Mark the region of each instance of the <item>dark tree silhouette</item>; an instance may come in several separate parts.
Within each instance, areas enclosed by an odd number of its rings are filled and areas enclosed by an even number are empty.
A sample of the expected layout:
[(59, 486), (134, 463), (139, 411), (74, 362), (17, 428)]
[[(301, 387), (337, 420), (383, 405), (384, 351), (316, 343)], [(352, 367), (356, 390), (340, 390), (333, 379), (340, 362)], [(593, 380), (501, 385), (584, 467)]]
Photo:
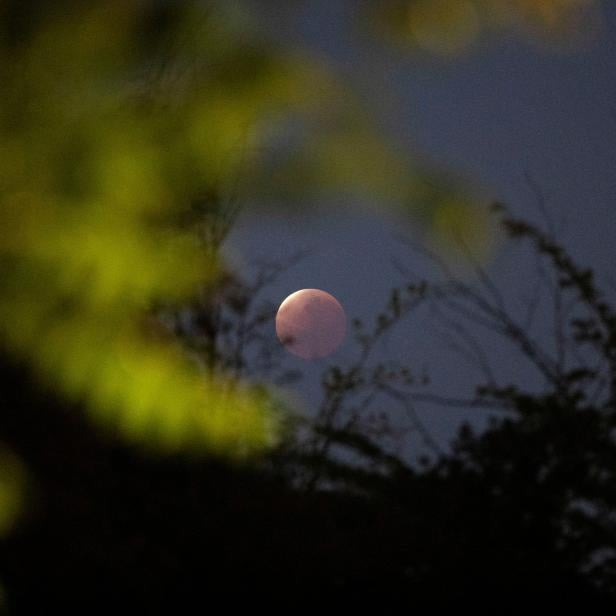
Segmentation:
[[(254, 593), (337, 593), (357, 598), (382, 593), (382, 602), (396, 596), (410, 606), (426, 601), (434, 605), (491, 604), (502, 614), (527, 601), (549, 601), (553, 607), (610, 605), (614, 594), (615, 505), (614, 382), (615, 317), (589, 270), (578, 267), (554, 238), (503, 211), (503, 226), (514, 241), (528, 240), (557, 284), (549, 287), (560, 319), (556, 346), (565, 356), (554, 355), (506, 312), (496, 286), (480, 268), (478, 286), (450, 277), (443, 282), (414, 284), (394, 293), (372, 327), (355, 322), (359, 356), (351, 365), (328, 368), (323, 377), (324, 399), (316, 419), (292, 422), (288, 440), (254, 465), (233, 465), (209, 456), (162, 456), (123, 445), (110, 434), (94, 429), (75, 405), (69, 405), (33, 378), (27, 367), (4, 358), (2, 371), (4, 403), (0, 427), (2, 439), (24, 462), (33, 479), (25, 513), (15, 531), (3, 539), (0, 572), (10, 613), (28, 613), (87, 601), (102, 603), (126, 593), (146, 608), (165, 600), (214, 598), (234, 589)], [(447, 399), (431, 394), (429, 381), (415, 378), (410, 367), (370, 361), (378, 338), (416, 307), (432, 303), (439, 307), (434, 317), (453, 323), (446, 311), (497, 330), (545, 377), (545, 387), (539, 392), (526, 391), (523, 384), (481, 384), (472, 400)], [(183, 328), (166, 312), (161, 319), (185, 338), (194, 333), (193, 351), (240, 372), (250, 368), (244, 352), (257, 358), (249, 343), (271, 344), (259, 336), (266, 319), (251, 305), (252, 287), (230, 276), (222, 284), (220, 293), (187, 310)], [(394, 402), (411, 411), (422, 402), (489, 407), (496, 413), (488, 429), (476, 433), (464, 425), (449, 451), (443, 451), (425, 435), (432, 456), (421, 466), (412, 465), (393, 453), (382, 436), (397, 429), (386, 415)], [(266, 268), (255, 284), (261, 285), (277, 268)], [(263, 365), (259, 379), (276, 366), (275, 362)], [(377, 430), (374, 423), (381, 409), (386, 413)], [(204, 314), (214, 325), (202, 328)]]

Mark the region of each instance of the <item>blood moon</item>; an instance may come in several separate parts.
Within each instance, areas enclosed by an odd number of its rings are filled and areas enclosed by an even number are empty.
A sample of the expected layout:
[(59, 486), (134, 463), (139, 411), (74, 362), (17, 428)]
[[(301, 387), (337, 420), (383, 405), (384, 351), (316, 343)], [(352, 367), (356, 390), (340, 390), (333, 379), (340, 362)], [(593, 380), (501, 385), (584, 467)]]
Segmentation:
[(346, 332), (346, 317), (344, 309), (335, 297), (324, 291), (317, 289), (301, 289), (291, 294), (281, 303), (276, 316), (276, 332), (278, 337), (287, 350), (303, 359), (315, 359), (324, 357), (334, 352), (343, 340)]

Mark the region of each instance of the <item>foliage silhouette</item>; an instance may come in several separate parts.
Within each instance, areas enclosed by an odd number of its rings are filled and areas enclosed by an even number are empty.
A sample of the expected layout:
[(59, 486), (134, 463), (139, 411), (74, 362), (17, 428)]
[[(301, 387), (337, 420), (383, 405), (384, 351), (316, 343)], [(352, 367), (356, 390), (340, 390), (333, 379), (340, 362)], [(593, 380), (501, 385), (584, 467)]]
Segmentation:
[[(403, 293), (395, 290), (372, 330), (356, 323), (359, 359), (350, 366), (328, 368), (323, 378), (324, 402), (315, 420), (296, 421), (285, 444), (253, 466), (234, 466), (211, 457), (161, 456), (130, 448), (85, 422), (82, 414), (30, 377), (27, 369), (6, 361), (2, 371), (5, 402), (1, 428), (4, 442), (24, 460), (34, 480), (25, 515), (15, 532), (3, 539), (2, 576), (11, 613), (32, 613), (44, 606), (78, 604), (82, 596), (104, 602), (108, 589), (137, 598), (145, 609), (167, 599), (211, 596), (230, 588), (250, 588), (254, 596), (285, 592), (350, 593), (356, 598), (382, 593), (416, 606), (425, 600), (437, 606), (469, 601), (478, 608), (495, 603), (504, 614), (527, 601), (549, 601), (553, 608), (577, 606), (614, 609), (614, 408), (612, 391), (614, 327), (611, 307), (596, 286), (591, 271), (577, 266), (554, 238), (503, 211), (503, 226), (515, 241), (527, 240), (551, 268), (561, 300), (577, 298), (569, 311), (555, 312), (563, 318), (564, 347), (573, 351), (560, 362), (501, 310), (497, 288), (485, 277), (478, 287), (459, 280), (412, 285)], [(541, 391), (526, 391), (523, 385), (480, 385), (473, 400), (444, 399), (430, 393), (430, 382), (412, 378), (408, 367), (370, 364), (370, 352), (380, 335), (411, 311), (430, 301), (496, 328), (546, 379)], [(367, 419), (370, 408), (390, 412), (388, 399), (371, 398), (369, 392), (393, 393), (411, 405), (426, 402), (492, 407), (497, 414), (487, 430), (476, 432), (464, 425), (449, 451), (435, 451), (423, 466), (412, 465), (394, 453)], [(220, 312), (232, 321), (250, 314), (249, 301), (238, 301), (238, 281), (218, 297)], [(217, 362), (226, 356), (239, 368), (234, 345), (218, 347)], [(573, 353), (587, 347), (594, 352), (594, 359)], [(383, 422), (395, 433), (394, 422)]]

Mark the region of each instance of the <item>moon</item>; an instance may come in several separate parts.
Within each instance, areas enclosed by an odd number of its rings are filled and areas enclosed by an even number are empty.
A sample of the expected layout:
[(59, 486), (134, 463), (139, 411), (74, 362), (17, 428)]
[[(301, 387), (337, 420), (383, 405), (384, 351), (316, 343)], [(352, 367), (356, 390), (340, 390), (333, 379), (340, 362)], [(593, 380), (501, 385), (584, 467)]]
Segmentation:
[(344, 339), (346, 331), (346, 317), (344, 309), (335, 297), (328, 293), (319, 289), (301, 289), (291, 294), (281, 303), (276, 316), (276, 332), (279, 339), (289, 352), (304, 359), (314, 359), (326, 357), (335, 351)]

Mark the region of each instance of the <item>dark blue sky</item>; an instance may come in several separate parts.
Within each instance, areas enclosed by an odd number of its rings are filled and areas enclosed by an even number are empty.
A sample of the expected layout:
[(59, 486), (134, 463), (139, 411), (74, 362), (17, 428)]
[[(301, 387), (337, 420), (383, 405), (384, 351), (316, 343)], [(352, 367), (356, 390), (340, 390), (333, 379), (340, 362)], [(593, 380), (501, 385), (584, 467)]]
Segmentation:
[[(447, 61), (432, 61), (365, 37), (356, 26), (357, 3), (340, 0), (311, 1), (302, 12), (281, 12), (272, 3), (268, 20), (279, 39), (326, 54), (340, 75), (361, 93), (386, 135), (404, 147), (473, 180), (492, 198), (506, 202), (515, 213), (541, 220), (526, 174), (530, 174), (543, 191), (560, 237), (577, 259), (594, 267), (602, 280), (616, 282), (613, 266), (616, 231), (616, 8), (615, 3), (603, 2), (605, 28), (601, 39), (588, 48), (556, 53), (515, 34), (491, 35), (465, 57)], [(401, 229), (391, 218), (334, 202), (313, 218), (253, 215), (247, 213), (232, 236), (231, 247), (248, 261), (253, 255), (281, 259), (299, 249), (311, 249), (310, 255), (285, 275), (267, 293), (274, 303), (301, 287), (320, 287), (338, 296), (350, 316), (369, 317), (384, 303), (390, 287), (402, 281), (391, 264), (392, 256), (403, 257), (412, 269), (423, 275), (435, 274), (428, 264), (403, 249), (393, 236)], [(474, 369), (444, 347), (426, 314), (419, 313), (393, 333), (383, 354), (406, 358), (411, 368), (427, 367), (438, 391), (467, 392), (478, 376)], [(510, 249), (501, 246), (487, 267), (511, 298), (513, 312), (523, 308), (533, 265)], [(421, 408), (421, 415), (439, 441), (447, 441), (466, 413), (433, 407)], [(482, 341), (495, 351), (494, 364), (501, 375), (532, 382), (534, 375), (511, 353), (505, 352), (485, 336)], [(309, 406), (319, 401), (318, 377), (323, 364), (308, 365), (306, 380), (298, 388)], [(353, 356), (353, 346), (348, 343), (332, 360), (343, 361)], [(290, 365), (306, 367), (305, 362), (289, 357)], [(545, 321), (543, 335), (549, 337), (549, 323)], [(409, 221), (409, 235), (415, 231)]]

